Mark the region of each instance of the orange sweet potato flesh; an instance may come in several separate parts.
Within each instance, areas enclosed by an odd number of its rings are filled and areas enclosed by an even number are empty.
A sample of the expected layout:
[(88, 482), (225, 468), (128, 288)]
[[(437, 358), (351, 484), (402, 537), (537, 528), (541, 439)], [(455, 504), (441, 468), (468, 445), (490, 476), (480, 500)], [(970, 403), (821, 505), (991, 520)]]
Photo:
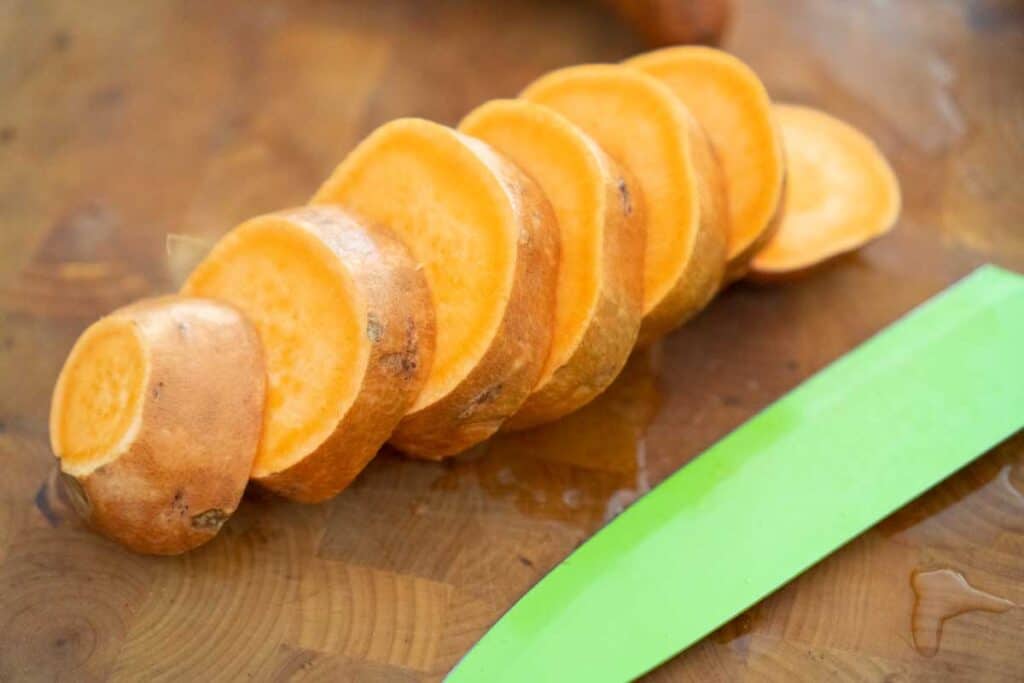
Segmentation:
[(636, 69), (615, 65), (585, 65), (558, 70), (542, 77), (522, 91), (521, 98), (554, 109), (580, 127), (636, 180), (636, 201), (643, 203), (646, 227), (644, 290), (644, 316), (638, 343), (643, 346), (686, 321), (704, 307), (720, 287), (724, 271), (728, 222), (724, 181), (705, 132), (676, 95), (660, 81)]
[(90, 326), (77, 341), (62, 370), (54, 392), (50, 418), (51, 446), (60, 460), (62, 481), (72, 505), (92, 528), (138, 552), (164, 555), (183, 553), (213, 538), (237, 506), (247, 483), (261, 433), (265, 383), (262, 352), (255, 330), (236, 309), (212, 300), (183, 297), (148, 299), (118, 310)]
[(751, 261), (751, 278), (771, 279), (804, 271), (832, 257), (855, 249), (891, 230), (899, 215), (901, 201), (898, 181), (887, 161), (872, 141), (851, 126), (823, 112), (803, 106), (777, 105), (774, 110), (782, 132), (789, 167), (784, 211), (778, 231)]
[(437, 323), (436, 353), (423, 391), (390, 440), (403, 452), (435, 460), (458, 453), (486, 439), (522, 406), (540, 378), (551, 345), (558, 263), (558, 227), (548, 200), (529, 177), (482, 142), (441, 125), (418, 119), (399, 119), (377, 129), (344, 160), (313, 197), (312, 204), (338, 204), (367, 219), (389, 226), (409, 247), (429, 282)]
[(724, 51), (698, 46), (683, 46), (654, 51), (627, 60), (625, 64), (649, 74), (661, 81), (686, 105), (707, 132), (722, 166), (728, 189), (729, 233), (728, 262), (726, 280), (733, 280), (743, 275), (755, 253), (768, 241), (778, 225), (784, 191), (785, 163), (782, 141), (767, 92), (757, 75), (742, 61)]
[(520, 410), (504, 424), (503, 429), (520, 429), (552, 421), (581, 407), (602, 392), (621, 370), (636, 341), (642, 314), (644, 227), (642, 209), (631, 200), (630, 182), (622, 170), (581, 130), (553, 110), (521, 100), (495, 100), (482, 106), (464, 118), (458, 129), (483, 140), (526, 172), (547, 195), (559, 225), (560, 256), (552, 346), (537, 385)]
[(253, 321), (265, 350), (268, 381), (268, 398), (260, 447), (251, 477), (264, 487), (295, 501), (316, 502), (332, 497), (349, 485), (385, 442), (424, 386), (434, 350), (434, 321), (427, 283), (405, 246), (387, 230), (358, 219), (336, 207), (303, 207), (251, 219), (224, 236), (182, 287), (185, 293), (214, 297), (233, 303)]

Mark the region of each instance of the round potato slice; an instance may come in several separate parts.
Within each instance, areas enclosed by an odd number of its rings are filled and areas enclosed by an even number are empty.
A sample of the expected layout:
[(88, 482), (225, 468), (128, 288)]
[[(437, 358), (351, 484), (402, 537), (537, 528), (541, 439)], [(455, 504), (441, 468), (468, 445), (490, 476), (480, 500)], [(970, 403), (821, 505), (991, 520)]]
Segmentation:
[(425, 279), (403, 244), (385, 229), (372, 226), (335, 207), (305, 207), (250, 219), (222, 238), (184, 284), (183, 292), (227, 300), (252, 319), (264, 347), (268, 378), (267, 404), (260, 447), (251, 475), (261, 485), (294, 501), (317, 502), (330, 498), (346, 487), (376, 454), (416, 398), (425, 382), (434, 350), (433, 312)]
[(542, 189), (552, 205), (559, 226), (560, 256), (552, 346), (537, 386), (520, 410), (502, 428), (520, 429), (552, 421), (581, 407), (602, 392), (620, 372), (636, 341), (642, 311), (644, 240), (643, 206), (633, 193), (623, 170), (581, 130), (554, 110), (522, 100), (495, 100), (470, 113), (460, 124), (461, 131), (483, 140), (526, 172)]
[(733, 280), (745, 273), (752, 258), (777, 230), (781, 214), (785, 176), (785, 160), (781, 138), (767, 91), (752, 69), (733, 55), (713, 48), (689, 45), (661, 49), (629, 59), (624, 64), (650, 74), (665, 84), (688, 108), (706, 131), (721, 163), (728, 188), (729, 233), (726, 280)]
[(828, 259), (858, 248), (891, 230), (898, 219), (901, 202), (899, 183), (887, 160), (873, 142), (849, 124), (816, 109), (794, 105), (775, 105), (775, 114), (780, 125), (789, 164), (789, 176), (786, 191), (785, 207), (779, 229), (751, 262), (750, 278), (768, 280), (791, 276), (805, 271)]
[(549, 203), (533, 180), (482, 142), (441, 125), (417, 119), (399, 119), (377, 129), (344, 160), (314, 196), (313, 204), (339, 204), (369, 219), (389, 226), (404, 240), (423, 269), (430, 286), (437, 320), (437, 344), (434, 362), (422, 393), (390, 440), (399, 449), (416, 456), (437, 459), (463, 451), (493, 434), (522, 405), (540, 377), (551, 344), (558, 262), (558, 229)]
[(136, 551), (154, 554), (180, 554), (213, 538), (237, 506), (245, 488), (260, 437), (265, 390), (265, 374), (259, 340), (253, 328), (236, 309), (211, 300), (182, 297), (167, 297), (142, 301), (117, 311), (90, 326), (75, 344), (61, 372), (54, 393), (50, 417), (50, 442), (60, 464), (64, 486), (74, 507), (94, 529)]
[(633, 177), (643, 198), (646, 220), (644, 291), (644, 317), (638, 342), (642, 347), (699, 313), (718, 290), (724, 273), (728, 226), (725, 186), (717, 159), (702, 128), (679, 99), (662, 82), (638, 70), (619, 65), (584, 65), (557, 70), (542, 77), (522, 91), (521, 98), (555, 109), (586, 132)]

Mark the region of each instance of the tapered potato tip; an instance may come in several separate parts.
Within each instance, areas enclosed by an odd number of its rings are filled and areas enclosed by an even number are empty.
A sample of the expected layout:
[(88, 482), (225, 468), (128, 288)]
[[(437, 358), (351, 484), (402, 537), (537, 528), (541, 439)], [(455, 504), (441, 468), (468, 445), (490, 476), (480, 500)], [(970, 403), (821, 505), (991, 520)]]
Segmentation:
[(236, 508), (244, 490), (260, 438), (265, 391), (265, 371), (258, 336), (240, 312), (227, 305), (206, 299), (173, 296), (146, 300), (121, 309), (91, 325), (76, 342), (60, 374), (53, 397), (50, 419), (51, 445), (60, 462), (62, 479), (70, 501), (90, 526), (137, 552), (177, 555), (212, 539)]

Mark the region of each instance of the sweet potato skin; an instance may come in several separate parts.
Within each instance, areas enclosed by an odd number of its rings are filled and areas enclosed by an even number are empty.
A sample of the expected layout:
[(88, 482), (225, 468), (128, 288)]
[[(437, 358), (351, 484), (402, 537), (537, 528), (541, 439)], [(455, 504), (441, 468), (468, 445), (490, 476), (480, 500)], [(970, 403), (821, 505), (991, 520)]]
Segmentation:
[(496, 175), (518, 210), (520, 228), (514, 282), (504, 316), (489, 348), (478, 364), (456, 388), (436, 402), (408, 415), (400, 422), (390, 441), (399, 450), (416, 457), (438, 460), (465, 450), (494, 434), (505, 421), (519, 410), (537, 383), (551, 343), (554, 316), (558, 258), (558, 230), (553, 211), (543, 193), (528, 176), (481, 141), (458, 134)]
[(64, 472), (61, 480), (76, 511), (97, 531), (137, 552), (162, 555), (180, 554), (212, 539), (237, 507), (245, 487), (261, 435), (266, 380), (261, 347), (256, 332), (242, 314), (227, 305), (207, 299), (172, 296), (141, 301), (110, 314), (133, 322), (148, 354), (149, 372), (142, 400), (141, 423), (135, 439), (119, 458), (77, 478)]
[[(776, 149), (781, 157), (780, 174), (771, 214), (764, 218), (757, 234), (739, 250), (733, 253), (732, 235), (727, 241), (727, 260), (723, 286), (741, 278), (748, 269), (752, 258), (771, 238), (778, 228), (781, 214), (780, 205), (784, 196), (785, 172), (785, 155), (781, 140), (781, 132), (770, 110), (770, 100), (767, 92), (757, 75), (743, 62), (723, 51), (693, 46), (677, 46), (656, 50), (627, 59), (623, 64), (646, 72), (658, 78), (666, 78), (666, 84), (672, 84), (671, 69), (666, 72), (661, 70), (678, 58), (692, 64), (691, 60), (727, 64), (736, 72), (735, 76), (746, 81), (746, 86), (752, 90), (748, 94), (755, 104), (766, 106), (772, 142), (769, 147)], [(669, 85), (689, 107), (695, 101), (682, 92), (679, 85)], [(728, 187), (728, 164), (722, 160), (722, 173)], [(708, 137), (714, 150), (715, 146), (714, 136), (709, 133)], [(710, 120), (700, 120), (709, 127), (714, 123)], [(731, 216), (732, 212), (727, 201), (726, 212)], [(734, 200), (736, 196), (728, 196), (729, 201)], [(736, 226), (730, 224), (730, 233)]]
[(752, 262), (762, 248), (766, 246), (778, 232), (781, 226), (785, 211), (786, 198), (786, 188), (788, 180), (788, 170), (784, 169), (779, 198), (773, 215), (764, 231), (745, 249), (735, 256), (736, 257), (727, 263), (726, 270), (722, 284), (723, 288), (740, 279), (751, 276), (752, 268)]
[(636, 189), (636, 184), (623, 168), (606, 155), (595, 144), (594, 149), (605, 169), (605, 227), (601, 264), (604, 273), (592, 319), (576, 351), (565, 364), (556, 370), (544, 387), (530, 396), (520, 410), (502, 426), (507, 431), (526, 429), (558, 419), (580, 408), (605, 390), (622, 370), (637, 340), (643, 308), (643, 273), (646, 233), (643, 199)]
[[(645, 313), (637, 344), (643, 347), (680, 325), (698, 312), (718, 291), (724, 272), (728, 235), (728, 215), (725, 209), (725, 186), (720, 167), (704, 130), (685, 106), (668, 87), (650, 75), (623, 65), (587, 64), (568, 67), (546, 74), (526, 87), (519, 95), (525, 99), (555, 108), (579, 125), (601, 144), (603, 136), (551, 102), (566, 82), (586, 82), (590, 88), (615, 83), (658, 101), (678, 129), (686, 134), (685, 153), (695, 188), (698, 219), (692, 245), (679, 274), (669, 290)], [(605, 148), (610, 155), (634, 174), (638, 174), (638, 168), (630, 168), (625, 144), (614, 150), (611, 142), (604, 141)], [(648, 213), (653, 210), (650, 198), (644, 197)], [(638, 177), (641, 194), (643, 177)]]
[(330, 436), (311, 454), (290, 467), (255, 480), (262, 486), (292, 500), (313, 503), (328, 499), (349, 485), (375, 455), (418, 396), (428, 375), (435, 347), (435, 322), (430, 293), (425, 277), (402, 242), (387, 228), (369, 224), (337, 207), (324, 205), (292, 209), (277, 214), (313, 234), (335, 252), (345, 265), (365, 300), (367, 311), (366, 335), (371, 347), (365, 375), (355, 401)]
[(721, 166), (705, 132), (687, 111), (688, 136), (699, 207), (699, 225), (685, 274), (673, 286), (660, 302), (645, 317), (638, 337), (637, 348), (644, 348), (669, 332), (685, 323), (706, 307), (721, 288), (724, 280), (728, 247), (728, 225), (727, 186)]

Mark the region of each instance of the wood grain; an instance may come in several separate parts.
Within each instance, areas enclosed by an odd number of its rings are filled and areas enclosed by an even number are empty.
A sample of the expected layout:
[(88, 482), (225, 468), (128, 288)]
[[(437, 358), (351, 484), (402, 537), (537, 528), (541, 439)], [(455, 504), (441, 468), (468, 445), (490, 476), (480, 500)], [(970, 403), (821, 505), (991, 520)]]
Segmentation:
[[(752, 63), (777, 98), (820, 106), (866, 130), (890, 156), (903, 185), (906, 211), (894, 234), (786, 287), (735, 286), (651, 357), (634, 359), (624, 377), (595, 406), (545, 429), (496, 439), (448, 464), (411, 462), (386, 452), (337, 500), (309, 508), (251, 494), (215, 542), (182, 558), (135, 557), (79, 527), (54, 485), (45, 429), (50, 389), (72, 341), (91, 319), (128, 300), (171, 287), (163, 246), (166, 232), (211, 238), (253, 214), (304, 202), (337, 161), (372, 127), (397, 116), (424, 116), (450, 124), (487, 98), (511, 95), (546, 70), (576, 62), (619, 60), (643, 47), (594, 2), (284, 2), (109, 2), (101, 10), (68, 0), (5, 3), (0, 11), (0, 363), (0, 631), (0, 680), (438, 680), (520, 594), (625, 505), (805, 378), (983, 261), (1024, 270), (1024, 12), (1015, 0), (875, 2), (756, 0), (736, 1), (727, 46)], [(1024, 437), (1020, 434), (650, 675), (650, 680), (1018, 681), (1024, 679), (1024, 609), (963, 614), (945, 621), (937, 654), (922, 656), (911, 640), (912, 573), (951, 568), (980, 590), (1024, 606)]]

